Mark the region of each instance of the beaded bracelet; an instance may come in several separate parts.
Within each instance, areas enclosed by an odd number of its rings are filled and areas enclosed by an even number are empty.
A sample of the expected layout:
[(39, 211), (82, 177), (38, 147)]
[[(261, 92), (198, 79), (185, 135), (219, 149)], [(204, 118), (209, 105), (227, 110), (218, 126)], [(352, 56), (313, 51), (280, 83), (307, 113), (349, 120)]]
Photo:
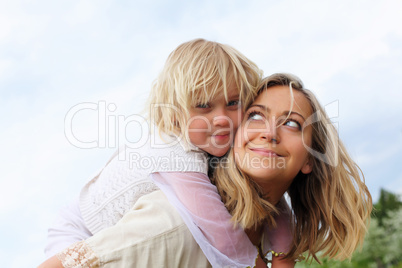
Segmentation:
[(273, 250), (270, 251), (266, 254), (270, 253), (274, 256), (276, 257), (281, 256), (286, 256), (286, 253), (282, 252), (276, 252)]
[[(286, 256), (287, 254), (288, 253), (280, 252), (276, 252), (273, 250), (271, 250), (267, 252), (266, 255), (269, 254), (273, 254), (271, 255), (277, 257), (280, 256)], [(296, 259), (295, 258), (295, 262), (299, 262), (305, 259), (306, 258), (302, 255), (298, 255), (300, 256)]]
[[(274, 250), (270, 250), (265, 254), (266, 255), (262, 257), (265, 262), (265, 259), (267, 263), (272, 263), (272, 257), (283, 257), (287, 255), (287, 253), (281, 252), (275, 252)], [(293, 260), (296, 262), (299, 262), (304, 260), (306, 258), (302, 255), (299, 255), (297, 259)], [(267, 255), (270, 255), (270, 254), (272, 255), (267, 257)]]
[[(282, 256), (286, 256), (287, 254), (288, 253), (280, 252), (276, 252), (273, 250), (269, 250), (264, 256), (261, 248), (256, 246), (257, 250), (257, 256), (255, 260), (254, 268), (256, 267), (256, 263), (259, 256), (261, 256), (262, 260), (267, 264), (267, 267), (271, 267), (272, 262), (272, 258), (273, 256), (277, 257)], [(299, 262), (305, 259), (306, 258), (302, 255), (298, 255), (300, 256), (295, 260), (295, 262)], [(268, 254), (272, 254), (268, 260), (267, 256)], [(245, 268), (252, 268), (249, 266)]]

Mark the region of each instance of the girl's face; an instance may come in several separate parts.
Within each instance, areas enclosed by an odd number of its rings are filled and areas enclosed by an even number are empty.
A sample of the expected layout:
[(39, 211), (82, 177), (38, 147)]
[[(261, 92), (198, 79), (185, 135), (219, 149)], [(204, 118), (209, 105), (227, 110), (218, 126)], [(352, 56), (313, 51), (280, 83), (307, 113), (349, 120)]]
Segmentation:
[(265, 190), (275, 187), (282, 186), (288, 188), (295, 177), (300, 171), (306, 174), (311, 172), (312, 168), (306, 147), (311, 145), (312, 133), (312, 129), (310, 125), (303, 127), (304, 123), (312, 113), (312, 109), (309, 102), (303, 94), (297, 90), (293, 90), (294, 103), (289, 117), (287, 117), (291, 108), (291, 94), (288, 86), (274, 86), (262, 92), (246, 112), (244, 119), (236, 134), (234, 148), (234, 152), (237, 166)]
[(234, 86), (228, 88), (228, 99), (227, 101), (223, 93), (215, 97), (214, 99), (207, 103), (200, 103), (190, 109), (190, 117), (187, 124), (188, 130), (188, 136), (191, 143), (206, 152), (214, 156), (220, 157), (224, 155), (231, 147), (235, 132), (242, 119), (242, 110), (239, 101), (239, 90)]

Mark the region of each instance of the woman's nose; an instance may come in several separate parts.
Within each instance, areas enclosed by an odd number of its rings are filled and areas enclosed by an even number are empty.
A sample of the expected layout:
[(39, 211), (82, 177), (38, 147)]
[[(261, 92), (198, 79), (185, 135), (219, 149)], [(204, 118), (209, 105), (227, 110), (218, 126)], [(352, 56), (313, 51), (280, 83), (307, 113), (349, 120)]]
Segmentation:
[(262, 130), (260, 135), (261, 139), (267, 140), (269, 142), (274, 143), (276, 144), (280, 142), (279, 137), (277, 133), (277, 128), (275, 123), (275, 119), (274, 118), (270, 121), (272, 122), (265, 121), (265, 126)]

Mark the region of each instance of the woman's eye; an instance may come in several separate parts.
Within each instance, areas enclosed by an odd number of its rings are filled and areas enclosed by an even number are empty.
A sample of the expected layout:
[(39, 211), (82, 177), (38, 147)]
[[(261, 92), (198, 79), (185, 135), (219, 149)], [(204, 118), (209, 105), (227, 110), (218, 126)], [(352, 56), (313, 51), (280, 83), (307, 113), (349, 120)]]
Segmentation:
[(264, 120), (264, 118), (260, 113), (256, 112), (251, 112), (248, 117), (249, 120), (253, 120), (257, 121)]
[(300, 123), (296, 122), (298, 121), (291, 120), (287, 120), (289, 121), (286, 121), (284, 125), (295, 128), (300, 129), (301, 129), (301, 127)]
[(234, 101), (229, 101), (227, 105), (228, 106), (235, 106), (240, 104), (240, 101), (238, 100), (232, 100)]

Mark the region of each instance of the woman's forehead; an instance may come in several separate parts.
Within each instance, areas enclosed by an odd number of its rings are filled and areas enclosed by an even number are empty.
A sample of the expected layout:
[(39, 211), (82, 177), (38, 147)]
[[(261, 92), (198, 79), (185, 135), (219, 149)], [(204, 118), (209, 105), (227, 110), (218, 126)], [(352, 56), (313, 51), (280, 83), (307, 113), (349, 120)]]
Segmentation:
[(302, 114), (306, 118), (312, 114), (312, 109), (311, 105), (309, 101), (306, 97), (301, 91), (293, 89), (291, 93), (289, 86), (273, 86), (262, 91), (257, 97), (251, 106), (254, 104), (256, 104), (267, 107), (271, 111), (287, 111), (291, 110)]

